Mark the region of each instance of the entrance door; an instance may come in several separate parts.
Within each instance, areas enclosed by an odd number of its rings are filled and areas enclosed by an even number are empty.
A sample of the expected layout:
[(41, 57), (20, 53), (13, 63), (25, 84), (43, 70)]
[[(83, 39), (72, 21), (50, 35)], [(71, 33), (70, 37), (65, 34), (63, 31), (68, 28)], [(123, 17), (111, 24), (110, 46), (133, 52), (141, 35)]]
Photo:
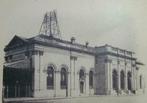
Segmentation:
[(82, 93), (83, 95), (84, 91), (84, 82), (80, 82), (80, 93)]

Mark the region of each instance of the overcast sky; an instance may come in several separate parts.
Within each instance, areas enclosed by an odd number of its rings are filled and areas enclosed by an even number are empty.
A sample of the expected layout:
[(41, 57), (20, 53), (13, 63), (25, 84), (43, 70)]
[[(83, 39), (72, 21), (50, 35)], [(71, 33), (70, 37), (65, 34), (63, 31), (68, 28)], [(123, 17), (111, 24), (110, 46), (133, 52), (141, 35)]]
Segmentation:
[(1, 53), (1, 65), (3, 62), (3, 58), (2, 60), (4, 54), (3, 49), (5, 45), (7, 45), (14, 35), (18, 35), (24, 37), (30, 37), (35, 36), (38, 34), (41, 24), (43, 20), (43, 17), (46, 12), (51, 10), (56, 9), (61, 32), (63, 39), (69, 40), (72, 36), (76, 37), (77, 42), (85, 43), (85, 41), (89, 41), (92, 46), (97, 46), (107, 44), (130, 50), (135, 51), (137, 56), (143, 63), (147, 64), (147, 25), (147, 0), (0, 0), (0, 31), (1, 41), (0, 46), (1, 50), (0, 55)]

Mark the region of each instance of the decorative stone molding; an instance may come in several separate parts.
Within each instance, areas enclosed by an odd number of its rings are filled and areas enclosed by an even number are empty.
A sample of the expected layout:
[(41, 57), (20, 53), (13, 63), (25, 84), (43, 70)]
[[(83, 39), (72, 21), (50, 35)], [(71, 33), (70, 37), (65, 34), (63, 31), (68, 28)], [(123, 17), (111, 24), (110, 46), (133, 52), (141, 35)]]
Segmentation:
[(106, 63), (112, 63), (112, 59), (109, 59), (107, 58), (103, 61)]
[(57, 70), (53, 72), (57, 73), (61, 73), (60, 72), (59, 70)]
[(49, 63), (44, 67), (43, 72), (45, 72), (46, 73), (49, 66), (53, 67), (54, 71), (54, 72), (58, 70), (57, 69), (56, 65), (52, 63)]
[(75, 60), (76, 62), (77, 58), (76, 56), (70, 56), (71, 61), (72, 60)]
[(39, 50), (35, 50), (31, 51), (31, 54), (34, 55), (41, 55), (42, 56), (44, 52)]
[(68, 70), (69, 72), (69, 69), (67, 65), (66, 64), (62, 64), (59, 68), (60, 72), (61, 70), (61, 68), (65, 68), (67, 72)]

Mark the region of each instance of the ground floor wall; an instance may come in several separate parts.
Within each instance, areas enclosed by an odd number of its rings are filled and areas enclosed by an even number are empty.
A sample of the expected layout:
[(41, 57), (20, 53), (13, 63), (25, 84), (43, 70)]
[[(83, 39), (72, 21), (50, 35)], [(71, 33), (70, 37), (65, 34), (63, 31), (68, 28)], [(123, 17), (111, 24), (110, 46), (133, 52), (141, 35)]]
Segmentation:
[[(39, 51), (34, 55), (32, 56), (34, 71), (34, 83), (33, 97), (64, 97), (73, 96), (71, 97), (83, 96), (94, 95), (95, 88), (94, 85), (94, 71), (95, 57), (91, 55), (82, 53), (80, 53), (53, 48), (44, 48), (43, 55), (40, 55)], [(62, 69), (65, 69), (66, 71), (66, 87), (62, 87)], [(51, 86), (53, 87), (49, 88), (48, 89), (47, 81), (47, 77), (48, 79), (50, 75), (54, 76), (52, 78), (53, 80)], [(92, 86), (89, 86), (89, 74), (91, 70), (93, 72), (92, 81)], [(53, 68), (53, 73), (51, 74), (48, 73), (48, 70), (50, 67)]]

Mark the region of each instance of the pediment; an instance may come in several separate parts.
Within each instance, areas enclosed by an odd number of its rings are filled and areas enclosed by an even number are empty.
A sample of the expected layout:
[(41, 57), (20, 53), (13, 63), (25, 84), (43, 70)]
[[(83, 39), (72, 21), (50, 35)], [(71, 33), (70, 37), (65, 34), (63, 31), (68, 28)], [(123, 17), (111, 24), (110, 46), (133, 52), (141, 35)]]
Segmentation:
[(8, 44), (5, 49), (5, 50), (9, 48), (14, 48), (15, 47), (22, 46), (28, 43), (29, 42), (25, 39), (18, 36), (14, 36), (13, 38)]

